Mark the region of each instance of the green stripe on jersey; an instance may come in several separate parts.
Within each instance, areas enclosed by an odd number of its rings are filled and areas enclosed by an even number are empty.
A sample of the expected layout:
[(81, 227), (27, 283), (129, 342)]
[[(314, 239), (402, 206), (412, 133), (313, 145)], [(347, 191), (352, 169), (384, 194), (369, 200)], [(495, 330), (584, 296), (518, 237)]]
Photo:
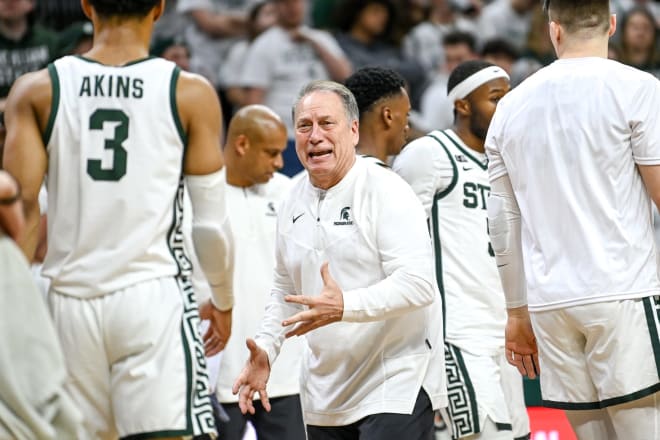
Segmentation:
[(47, 146), (50, 140), (59, 106), (60, 94), (60, 86), (58, 73), (54, 64), (50, 63), (47, 68), (51, 81), (52, 96), (51, 97), (51, 107), (49, 116), (45, 130), (43, 134), (43, 138), (44, 146)]
[(181, 70), (178, 66), (173, 69), (170, 85), (170, 106), (173, 118), (174, 121), (181, 140), (185, 148), (187, 144), (187, 136), (183, 128), (182, 122), (181, 122), (177, 105), (176, 98), (176, 87)]

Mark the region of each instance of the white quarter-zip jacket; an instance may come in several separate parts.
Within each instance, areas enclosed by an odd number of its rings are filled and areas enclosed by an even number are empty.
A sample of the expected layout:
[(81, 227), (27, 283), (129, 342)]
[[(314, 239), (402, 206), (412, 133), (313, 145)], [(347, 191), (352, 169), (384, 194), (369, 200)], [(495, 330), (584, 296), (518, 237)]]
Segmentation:
[(444, 367), (441, 302), (434, 276), (432, 249), (423, 208), (409, 186), (392, 171), (357, 157), (355, 164), (339, 183), (327, 190), (314, 187), (307, 177), (298, 180), (279, 212), (274, 283), (266, 313), (256, 340), (259, 346), (266, 350), (272, 366), (288, 328), (282, 327), (281, 321), (303, 309), (285, 302), (284, 297), (289, 294), (318, 295), (324, 287), (319, 268), (327, 261), (331, 275), (343, 291), (344, 309), (343, 320), (307, 333), (301, 372), (301, 397), (306, 424), (325, 426), (344, 426), (376, 413), (411, 414), (419, 391), (423, 385), (435, 409), (446, 405), (446, 389)]

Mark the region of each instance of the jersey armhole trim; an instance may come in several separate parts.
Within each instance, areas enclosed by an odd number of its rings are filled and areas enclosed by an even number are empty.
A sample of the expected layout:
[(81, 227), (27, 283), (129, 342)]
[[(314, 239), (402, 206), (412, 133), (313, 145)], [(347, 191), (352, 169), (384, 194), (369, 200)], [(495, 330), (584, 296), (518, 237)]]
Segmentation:
[(452, 156), (447, 148), (444, 144), (439, 138), (432, 134), (428, 134), (428, 136), (438, 142), (443, 149), (447, 155), (449, 159), (452, 166), (453, 175), (450, 184), (442, 191), (438, 193), (434, 196), (434, 200), (438, 200), (444, 197), (452, 191), (456, 185), (458, 180), (458, 168)]
[(485, 170), (489, 167), (488, 166), (484, 164), (474, 157), (474, 155), (469, 151), (462, 146), (446, 132), (442, 131), (443, 135), (462, 152), (474, 162), (478, 166), (482, 169)]
[(59, 77), (55, 65), (51, 62), (47, 67), (51, 82), (52, 95), (51, 100), (50, 112), (46, 127), (43, 136), (43, 142), (45, 147), (47, 147), (51, 137), (59, 106), (60, 94), (60, 90)]
[(176, 88), (181, 70), (177, 65), (173, 70), (171, 78), (170, 87), (170, 106), (173, 119), (178, 133), (180, 138), (184, 145), (184, 149), (187, 145), (187, 136), (183, 128), (178, 109), (176, 99)]

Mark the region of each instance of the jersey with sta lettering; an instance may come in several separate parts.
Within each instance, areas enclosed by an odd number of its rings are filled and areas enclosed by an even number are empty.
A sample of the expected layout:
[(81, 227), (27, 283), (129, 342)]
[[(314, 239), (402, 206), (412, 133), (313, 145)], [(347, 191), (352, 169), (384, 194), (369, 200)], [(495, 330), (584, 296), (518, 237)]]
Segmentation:
[(504, 344), (504, 331), (506, 316), (504, 297), (487, 229), (487, 200), (490, 190), (486, 156), (471, 149), (451, 130), (437, 130), (412, 142), (404, 148), (393, 164), (393, 169), (409, 183), (424, 205), (433, 241), (436, 264), (436, 277), (443, 300), (446, 341), (474, 354), (499, 354)]
[(183, 215), (182, 163), (185, 141), (176, 106), (175, 91), (179, 70), (173, 63), (158, 58), (148, 58), (117, 67), (108, 66), (80, 57), (69, 56), (60, 59), (47, 67), (52, 83), (52, 104), (49, 122), (44, 136), (48, 155), (48, 250), (43, 273), (52, 280), (52, 289), (65, 294), (85, 298), (103, 295), (152, 278), (177, 275), (178, 264), (187, 265), (188, 261), (182, 250), (181, 220)]

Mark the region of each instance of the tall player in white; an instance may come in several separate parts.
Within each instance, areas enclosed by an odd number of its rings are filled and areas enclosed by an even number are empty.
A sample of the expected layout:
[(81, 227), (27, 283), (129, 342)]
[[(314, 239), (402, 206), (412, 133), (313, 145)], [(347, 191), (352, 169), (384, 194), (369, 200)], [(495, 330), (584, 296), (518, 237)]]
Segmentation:
[[(163, 0), (82, 0), (82, 8), (94, 24), (94, 47), (82, 57), (63, 57), (43, 70), (18, 79), (8, 98), (5, 165), (21, 182), (29, 232), (22, 246), (28, 258), (34, 254), (39, 216), (38, 191), (46, 173), (49, 198), (48, 234), (49, 246), (43, 273), (52, 280), (49, 301), (72, 380), (72, 394), (83, 413), (89, 438), (109, 439), (130, 436), (154, 438), (184, 437), (214, 432), (202, 343), (197, 327), (199, 320), (197, 306), (189, 277), (191, 267), (183, 248), (182, 233), (184, 173), (193, 206), (193, 235), (197, 254), (212, 289), (214, 303), (220, 310), (232, 309), (232, 297), (225, 280), (218, 276), (233, 259), (221, 225), (226, 217), (220, 170), (223, 164), (220, 147), (221, 113), (214, 89), (203, 79), (180, 71), (173, 63), (147, 56), (153, 23), (163, 13)], [(220, 350), (229, 331), (225, 323), (216, 321), (218, 331), (209, 333), (208, 345)]]
[(506, 340), (507, 358), (524, 374), (535, 377), (540, 359), (541, 392), (545, 406), (565, 409), (579, 439), (660, 439), (660, 340), (658, 320), (660, 309), (660, 285), (657, 262), (658, 252), (654, 244), (650, 195), (658, 206), (660, 198), (660, 83), (651, 75), (607, 59), (609, 36), (615, 32), (616, 20), (609, 10), (609, 0), (546, 0), (551, 39), (559, 59), (530, 77), (501, 101), (491, 123), (486, 142), (492, 191), (488, 207), (491, 237), (506, 294), (508, 317)]
[(515, 369), (508, 365), (504, 356), (504, 329), (506, 318), (504, 297), (487, 231), (486, 201), (490, 190), (484, 144), (487, 129), (498, 101), (510, 88), (508, 75), (500, 68), (483, 61), (469, 61), (460, 65), (452, 72), (448, 82), (448, 95), (454, 106), (455, 119), (452, 129), (434, 131), (406, 146), (393, 164), (393, 169), (411, 185), (425, 207), (433, 239), (437, 278), (445, 310), (445, 355), (449, 402), (446, 416), (453, 438), (498, 439), (528, 438), (529, 426), (524, 399), (521, 379)]

